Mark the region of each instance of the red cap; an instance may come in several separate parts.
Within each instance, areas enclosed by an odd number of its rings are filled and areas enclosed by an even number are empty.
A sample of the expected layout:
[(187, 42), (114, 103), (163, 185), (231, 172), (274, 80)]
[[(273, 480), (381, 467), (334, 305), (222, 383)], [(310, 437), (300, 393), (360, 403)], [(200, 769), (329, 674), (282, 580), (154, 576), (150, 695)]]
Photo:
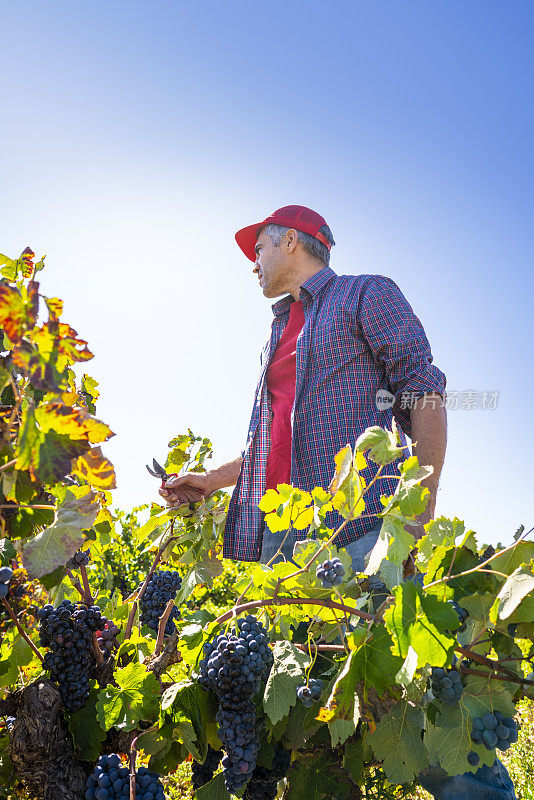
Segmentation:
[(327, 224), (324, 218), (314, 211), (306, 207), (297, 205), (283, 207), (275, 211), (263, 221), (246, 227), (238, 231), (235, 235), (236, 242), (244, 253), (253, 263), (256, 259), (255, 248), (258, 234), (263, 227), (271, 223), (276, 224), (310, 234), (323, 243), (330, 252), (331, 245), (320, 231), (320, 227)]

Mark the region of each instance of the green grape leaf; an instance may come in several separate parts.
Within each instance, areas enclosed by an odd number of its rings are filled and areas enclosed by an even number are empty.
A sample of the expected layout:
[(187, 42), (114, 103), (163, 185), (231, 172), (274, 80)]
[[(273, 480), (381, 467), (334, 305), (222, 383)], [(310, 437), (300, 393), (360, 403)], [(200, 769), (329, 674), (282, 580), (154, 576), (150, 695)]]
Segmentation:
[(345, 783), (340, 780), (340, 773), (335, 771), (337, 766), (334, 754), (326, 752), (321, 754), (310, 756), (305, 756), (294, 763), (291, 768), (289, 776), (289, 784), (286, 796), (287, 800), (298, 800), (320, 798), (325, 795), (329, 798), (346, 798), (349, 794), (349, 782)]
[(0, 540), (0, 566), (10, 565), (10, 562), (15, 558), (17, 554), (15, 549), (10, 539), (6, 538)]
[(230, 800), (230, 795), (225, 786), (224, 777), (222, 772), (219, 772), (206, 784), (195, 791), (195, 796), (196, 800)]
[[(82, 545), (85, 539), (83, 531), (91, 527), (95, 522), (100, 506), (98, 501), (92, 492), (83, 497), (65, 500), (56, 510), (54, 522), (38, 534), (23, 547), (23, 564), (31, 579), (38, 578), (53, 572), (64, 565)], [(67, 494), (70, 499), (73, 495)]]
[(276, 642), (273, 648), (274, 663), (266, 683), (263, 701), (263, 707), (272, 724), (276, 725), (282, 718), (286, 716), (297, 701), (296, 692), (297, 687), (304, 682), (304, 670), (310, 665), (310, 659), (308, 655), (302, 652), (289, 641)]
[(348, 638), (349, 646), (357, 648), (352, 659), (358, 672), (359, 680), (363, 681), (364, 693), (364, 699), (367, 688), (371, 686), (375, 688), (379, 694), (385, 693), (391, 685), (392, 678), (401, 668), (403, 664), (403, 658), (392, 654), (393, 640), (383, 624), (373, 625), (370, 635), (363, 643), (358, 646), (352, 643), (352, 636)]
[(498, 594), (490, 613), (490, 618), (493, 623), (496, 623), (498, 619), (504, 620), (510, 617), (511, 615), (528, 595), (534, 592), (534, 576), (531, 571), (520, 566), (509, 576)]
[(488, 565), (488, 568), (510, 575), (522, 565), (530, 563), (534, 560), (534, 542), (530, 541), (521, 541), (511, 549), (501, 555), (497, 555)]
[(128, 731), (133, 729), (141, 719), (149, 719), (156, 709), (160, 691), (156, 677), (141, 664), (133, 663), (122, 669), (116, 670), (114, 677), (117, 687), (110, 684), (99, 692), (97, 704), (97, 716), (100, 726), (106, 730), (113, 727)]
[(73, 740), (76, 754), (79, 759), (86, 761), (94, 762), (99, 756), (101, 752), (101, 746), (106, 737), (106, 732), (98, 723), (96, 716), (96, 706), (98, 694), (95, 688), (92, 688), (86, 704), (84, 708), (69, 715), (68, 724)]
[(195, 759), (203, 762), (207, 753), (208, 738), (212, 741), (217, 739), (216, 732), (216, 726), (214, 720), (217, 706), (212, 695), (204, 691), (198, 682), (187, 680), (175, 684), (168, 688), (162, 696), (161, 705), (162, 714), (167, 716), (172, 715), (173, 729), (172, 735), (174, 739), (182, 742)]
[(475, 772), (478, 767), (471, 767), (467, 761), (467, 753), (474, 750), (479, 756), (482, 764), (492, 765), (495, 758), (495, 750), (488, 751), (484, 746), (476, 745), (470, 739), (473, 718), (498, 710), (505, 716), (514, 716), (515, 710), (510, 692), (499, 681), (469, 675), (461, 698), (457, 706), (441, 706), (437, 717), (433, 724), (429, 724), (424, 741), (429, 753), (430, 760), (434, 763), (439, 762), (445, 771), (453, 776), (468, 771)]
[(421, 710), (410, 705), (406, 701), (402, 701), (394, 707), (390, 713), (383, 717), (372, 734), (368, 737), (368, 741), (378, 759), (383, 762), (383, 768), (386, 775), (391, 782), (402, 784), (413, 780), (428, 764), (428, 758), (422, 740), (424, 717)]
[(357, 450), (363, 453), (369, 450), (369, 456), (376, 464), (385, 465), (390, 463), (402, 456), (403, 452), (398, 446), (398, 433), (395, 431), (388, 431), (378, 426), (370, 426), (358, 438), (355, 446)]
[(345, 744), (343, 763), (344, 768), (347, 770), (356, 784), (360, 785), (362, 781), (364, 763), (363, 742), (361, 738), (354, 738)]
[(321, 708), (317, 717), (321, 721), (328, 723), (333, 748), (345, 742), (347, 738), (354, 733), (360, 717), (360, 710), (359, 699), (356, 693), (356, 684), (359, 677), (358, 664), (355, 658), (355, 651), (351, 651), (340, 672), (334, 682), (329, 696), (325, 706)]
[(406, 659), (410, 646), (418, 653), (418, 667), (430, 664), (434, 666), (442, 666), (449, 663), (457, 640), (448, 632), (458, 628), (458, 618), (451, 605), (432, 596), (426, 595), (421, 587), (413, 582), (407, 582), (393, 589), (395, 603), (387, 609), (384, 615), (384, 621), (393, 641), (392, 653)]

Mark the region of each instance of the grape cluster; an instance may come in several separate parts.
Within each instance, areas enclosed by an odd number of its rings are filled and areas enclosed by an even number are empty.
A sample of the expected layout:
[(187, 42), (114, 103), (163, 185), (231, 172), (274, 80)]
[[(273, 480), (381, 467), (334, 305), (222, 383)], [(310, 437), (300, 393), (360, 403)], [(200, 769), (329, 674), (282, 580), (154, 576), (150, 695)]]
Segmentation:
[(454, 599), (449, 601), (452, 605), (454, 610), (458, 616), (460, 621), (459, 627), (457, 628), (457, 632), (462, 632), (466, 630), (466, 621), (469, 616), (469, 614), (467, 610), (459, 605)]
[(313, 703), (319, 701), (323, 690), (323, 681), (320, 679), (311, 678), (307, 685), (299, 686), (297, 689), (297, 697), (302, 702), (305, 707), (311, 707)]
[[(158, 631), (159, 621), (169, 601), (174, 598), (181, 585), (181, 579), (178, 571), (168, 571), (158, 570), (153, 573), (140, 601), (141, 623), (148, 626), (151, 630)], [(179, 610), (174, 606), (165, 628), (165, 635), (171, 635), (176, 630), (173, 620), (179, 617)]]
[(6, 598), (8, 594), (9, 590), (8, 584), (13, 576), (13, 570), (8, 566), (0, 568), (0, 600)]
[(72, 570), (76, 570), (83, 566), (86, 567), (89, 563), (90, 559), (88, 553), (81, 550), (78, 550), (71, 559), (67, 562), (66, 567)]
[(121, 629), (118, 626), (111, 622), (106, 622), (102, 630), (97, 630), (97, 643), (103, 655), (104, 659), (106, 659), (111, 655), (114, 650), (118, 648), (118, 643), (116, 638)]
[(433, 667), (431, 675), (431, 686), (434, 696), (443, 703), (449, 705), (453, 705), (457, 703), (462, 695), (463, 689), (459, 672), (455, 668), (447, 669)]
[[(122, 765), (120, 757), (116, 754), (100, 756), (93, 771), (87, 780), (85, 795), (86, 800), (102, 800), (125, 799), (130, 797), (130, 780), (128, 767)], [(135, 772), (136, 800), (165, 800), (164, 789), (158, 775), (145, 767), (141, 767)]]
[(208, 752), (205, 761), (202, 763), (193, 760), (192, 767), (192, 783), (194, 791), (202, 787), (212, 779), (219, 765), (222, 755), (222, 751), (215, 750), (208, 744)]
[(89, 607), (65, 600), (56, 608), (49, 604), (38, 610), (40, 644), (49, 648), (43, 660), (43, 668), (50, 673), (50, 679), (57, 683), (65, 709), (74, 712), (84, 707), (89, 695), (89, 673), (95, 662), (93, 647), (93, 633), (104, 628), (108, 621), (102, 614), (98, 606)]
[(237, 620), (239, 634), (222, 634), (204, 645), (205, 656), (199, 664), (200, 672), (199, 682), (205, 689), (213, 691), (217, 695), (219, 707), (216, 717), (219, 735), (226, 753), (222, 760), (225, 783), (229, 793), (237, 793), (250, 779), (256, 765), (256, 758), (259, 747), (259, 737), (256, 725), (256, 714), (253, 697), (259, 690), (261, 683), (267, 676), (273, 664), (273, 655), (268, 643), (267, 632), (253, 615)]
[(334, 558), (331, 560), (327, 560), (317, 567), (316, 572), (317, 578), (321, 580), (323, 588), (332, 589), (333, 587), (341, 584), (345, 574), (345, 570), (342, 563), (339, 558)]
[(278, 742), (275, 748), (272, 765), (270, 769), (266, 767), (258, 765), (255, 768), (251, 778), (245, 789), (243, 800), (275, 800), (277, 793), (277, 784), (287, 773), (291, 759), (291, 754)]
[(505, 751), (514, 743), (518, 741), (518, 727), (515, 721), (512, 717), (504, 717), (502, 713), (498, 711), (491, 713), (487, 713), (481, 717), (474, 717), (471, 735), (471, 740), (476, 744), (483, 744), (488, 751), (496, 747), (500, 750)]

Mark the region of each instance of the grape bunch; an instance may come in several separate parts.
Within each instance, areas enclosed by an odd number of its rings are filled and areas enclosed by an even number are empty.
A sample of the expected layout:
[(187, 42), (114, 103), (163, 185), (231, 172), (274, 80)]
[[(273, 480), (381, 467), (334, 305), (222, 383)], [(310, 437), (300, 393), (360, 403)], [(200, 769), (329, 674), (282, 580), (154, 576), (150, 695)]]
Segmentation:
[(193, 760), (192, 767), (192, 783), (194, 791), (202, 787), (212, 779), (219, 765), (222, 755), (222, 751), (215, 750), (208, 744), (208, 752), (205, 761), (202, 763)]
[(326, 560), (316, 568), (316, 577), (321, 580), (323, 588), (330, 589), (342, 583), (345, 572), (343, 565), (339, 558), (334, 558), (331, 560)]
[(116, 638), (121, 629), (118, 626), (111, 622), (106, 622), (102, 630), (97, 630), (97, 642), (105, 660), (112, 654), (114, 650), (118, 649), (118, 643)]
[(222, 764), (226, 787), (230, 793), (236, 793), (249, 781), (254, 771), (259, 745), (259, 737), (256, 724), (256, 712), (252, 697), (259, 691), (261, 683), (267, 676), (273, 664), (273, 655), (268, 643), (267, 632), (253, 615), (237, 620), (239, 634), (229, 633), (216, 636), (213, 641), (204, 645), (205, 656), (199, 664), (199, 682), (205, 689), (213, 691), (217, 696), (219, 707), (216, 716), (219, 735), (226, 753), (222, 760)]
[[(151, 630), (158, 631), (159, 621), (169, 601), (174, 598), (181, 586), (181, 579), (178, 571), (158, 570), (153, 573), (140, 601), (141, 623), (148, 626)], [(179, 617), (179, 610), (174, 606), (170, 617), (165, 628), (165, 635), (172, 635), (176, 629), (173, 620)]]
[[(116, 754), (100, 756), (93, 771), (87, 780), (85, 795), (86, 800), (125, 800), (130, 797), (130, 780), (128, 767), (122, 765), (120, 757)], [(165, 800), (164, 789), (158, 775), (145, 767), (141, 767), (135, 772), (136, 800)]]
[(66, 567), (72, 570), (80, 569), (81, 566), (86, 567), (89, 563), (90, 559), (88, 553), (81, 550), (78, 550), (71, 559), (67, 562)]
[(476, 744), (482, 744), (489, 750), (496, 748), (500, 750), (505, 751), (514, 743), (518, 741), (518, 725), (512, 717), (504, 717), (502, 713), (497, 710), (492, 713), (487, 713), (480, 717), (474, 717), (472, 725), (471, 740)]
[(454, 610), (458, 616), (460, 621), (459, 627), (457, 628), (457, 632), (462, 632), (466, 630), (466, 621), (469, 616), (469, 614), (467, 610), (459, 605), (454, 599), (449, 601), (452, 605)]
[(13, 570), (8, 566), (0, 568), (0, 600), (6, 598), (8, 594), (9, 590), (9, 582), (13, 576)]
[(277, 785), (280, 780), (286, 776), (291, 760), (291, 753), (280, 743), (276, 743), (272, 765), (270, 769), (264, 766), (257, 765), (255, 768), (251, 778), (245, 789), (243, 800), (275, 800), (277, 793)]
[(102, 614), (98, 606), (88, 607), (80, 603), (75, 604), (65, 599), (56, 609), (49, 604), (38, 610), (40, 644), (49, 648), (43, 660), (43, 668), (50, 673), (50, 679), (57, 683), (63, 703), (66, 709), (73, 712), (85, 707), (89, 694), (89, 674), (95, 663), (95, 657), (93, 649), (93, 633), (104, 628), (108, 621)]
[(431, 675), (431, 686), (434, 696), (443, 703), (449, 705), (455, 705), (459, 700), (463, 691), (463, 687), (460, 674), (455, 668), (447, 669), (437, 667), (433, 667)]
[(297, 697), (302, 702), (305, 707), (311, 707), (314, 702), (318, 702), (321, 696), (323, 689), (323, 681), (320, 679), (311, 678), (308, 683), (308, 684), (297, 687)]

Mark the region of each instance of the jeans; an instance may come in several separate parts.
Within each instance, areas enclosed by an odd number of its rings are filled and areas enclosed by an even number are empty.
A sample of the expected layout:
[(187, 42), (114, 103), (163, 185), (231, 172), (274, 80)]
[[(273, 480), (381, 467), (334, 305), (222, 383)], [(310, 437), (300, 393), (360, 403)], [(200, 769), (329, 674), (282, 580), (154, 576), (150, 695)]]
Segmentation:
[[(475, 773), (467, 772), (462, 775), (450, 776), (437, 765), (428, 767), (418, 777), (418, 783), (438, 800), (517, 800), (513, 785), (505, 766), (496, 758), (491, 768), (483, 764)], [(363, 572), (365, 568), (365, 558), (371, 551), (377, 541), (382, 522), (380, 519), (375, 527), (361, 538), (347, 545), (346, 549), (352, 560), (352, 567), (355, 572)], [(272, 533), (266, 526), (263, 533), (260, 563), (267, 564), (278, 550), (286, 535), (286, 531)], [(389, 592), (378, 576), (374, 575), (369, 578), (370, 587), (373, 599), (373, 605), (376, 609), (384, 600)], [(280, 553), (274, 560), (273, 564), (283, 560), (292, 561), (293, 549), (295, 541), (294, 533), (290, 531)]]

